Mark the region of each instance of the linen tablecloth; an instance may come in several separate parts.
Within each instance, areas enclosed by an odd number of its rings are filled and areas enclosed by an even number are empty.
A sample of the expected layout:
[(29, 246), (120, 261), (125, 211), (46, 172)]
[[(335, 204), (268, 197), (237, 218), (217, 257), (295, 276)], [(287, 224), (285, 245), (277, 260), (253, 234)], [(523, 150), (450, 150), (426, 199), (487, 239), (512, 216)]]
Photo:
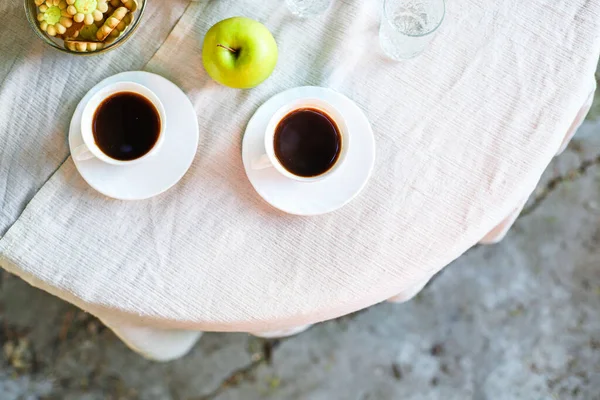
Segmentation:
[[(154, 8), (133, 41), (106, 56), (80, 60), (44, 49), (30, 34), (8, 39), (1, 34), (2, 46), (13, 55), (12, 67), (2, 64), (0, 160), (1, 220), (0, 265), (30, 282), (97, 315), (161, 328), (221, 331), (260, 331), (281, 329), (328, 319), (374, 304), (419, 284), (464, 252), (498, 224), (531, 192), (595, 85), (593, 77), (600, 50), (600, 0), (533, 1), (449, 0), (444, 24), (424, 55), (401, 64), (385, 58), (378, 44), (380, 1), (334, 1), (330, 10), (318, 19), (300, 20), (288, 13), (283, 1), (220, 0), (191, 2), (171, 34), (144, 68), (174, 81), (188, 94), (196, 109), (200, 126), (199, 150), (192, 166), (181, 182), (168, 192), (148, 201), (124, 202), (105, 198), (85, 184), (69, 157), (53, 175), (51, 170), (66, 156), (66, 134), (71, 113), (84, 92), (101, 79), (120, 70), (140, 68), (184, 5), (176, 2), (150, 2)], [(246, 123), (259, 106), (275, 93), (303, 84), (330, 87), (353, 99), (365, 112), (373, 125), (377, 146), (376, 170), (363, 193), (350, 204), (332, 214), (307, 218), (286, 215), (267, 205), (251, 188), (241, 162), (241, 140)], [(237, 14), (260, 20), (273, 32), (279, 47), (279, 62), (272, 76), (257, 88), (243, 91), (226, 88), (213, 82), (202, 68), (201, 49), (203, 36), (212, 24)]]

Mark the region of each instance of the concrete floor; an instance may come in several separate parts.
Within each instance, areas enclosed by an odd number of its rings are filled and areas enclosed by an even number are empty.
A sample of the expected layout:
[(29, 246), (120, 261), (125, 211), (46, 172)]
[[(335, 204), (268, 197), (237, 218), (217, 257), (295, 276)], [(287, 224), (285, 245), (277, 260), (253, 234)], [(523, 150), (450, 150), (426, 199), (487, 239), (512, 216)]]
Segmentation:
[(129, 351), (111, 332), (89, 315), (3, 272), (0, 290), (0, 344), (3, 348), (0, 364), (0, 400), (35, 399), (155, 399), (166, 400), (341, 399), (482, 399), (600, 399), (600, 100), (566, 152), (552, 162), (527, 207), (506, 239), (500, 245), (475, 247), (443, 271), (416, 299), (403, 305), (381, 304), (364, 311), (319, 325), (298, 336), (280, 341), (263, 341), (244, 334), (206, 334), (188, 357), (165, 365), (149, 362)]

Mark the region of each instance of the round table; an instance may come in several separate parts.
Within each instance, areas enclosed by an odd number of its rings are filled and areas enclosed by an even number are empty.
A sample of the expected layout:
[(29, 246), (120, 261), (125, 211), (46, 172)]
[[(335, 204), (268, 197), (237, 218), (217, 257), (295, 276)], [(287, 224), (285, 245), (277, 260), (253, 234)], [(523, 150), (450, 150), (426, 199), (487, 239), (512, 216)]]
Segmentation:
[[(378, 47), (379, 1), (334, 2), (329, 12), (313, 20), (297, 20), (280, 1), (261, 2), (226, 0), (215, 2), (191, 2), (178, 23), (143, 69), (165, 76), (186, 91), (196, 110), (200, 127), (199, 151), (189, 172), (175, 188), (149, 201), (127, 202), (106, 199), (85, 184), (68, 158), (43, 186), (0, 240), (0, 265), (30, 282), (98, 316), (134, 349), (149, 357), (164, 361), (186, 353), (203, 331), (245, 331), (267, 336), (293, 333), (304, 326), (352, 312), (387, 299), (403, 301), (415, 294), (434, 274), (479, 241), (492, 242), (503, 236), (548, 164), (584, 116), (595, 87), (594, 73), (600, 50), (600, 0), (540, 1), (535, 2), (462, 0), (448, 2), (445, 23), (425, 53), (414, 60), (398, 63), (387, 60)], [(287, 88), (308, 85), (329, 87), (353, 99), (370, 119), (378, 147), (374, 172), (362, 195), (335, 213), (309, 218), (286, 215), (265, 204), (247, 181), (241, 161), (241, 137), (248, 119), (265, 100)], [(280, 57), (276, 70), (266, 82), (250, 91), (230, 90), (211, 81), (202, 68), (201, 38), (212, 24), (231, 15), (232, 9), (265, 23), (278, 41)], [(48, 145), (22, 147), (16, 137), (40, 122), (41, 105), (52, 104), (61, 117), (48, 116), (64, 128), (71, 115), (53, 100), (58, 94), (74, 106), (86, 90), (115, 70), (106, 65), (84, 85), (72, 74), (58, 82), (49, 78), (56, 70), (43, 70), (33, 99), (24, 92), (28, 76), (40, 76), (43, 49), (31, 43), (31, 51), (15, 58), (25, 69), (10, 72), (6, 93), (0, 93), (0, 105), (12, 98), (23, 112), (3, 114), (13, 129), (5, 134), (21, 164), (1, 160), (0, 171), (8, 174), (9, 189), (36, 170), (32, 159), (44, 160)], [(147, 15), (147, 36), (174, 16), (163, 9)], [(136, 39), (114, 52), (121, 70), (127, 69), (127, 58), (143, 38)], [(56, 65), (69, 65), (68, 55), (54, 55)], [(5, 197), (11, 207), (25, 199), (11, 194)], [(39, 138), (55, 126), (43, 123)], [(81, 85), (77, 91), (68, 90), (70, 81)]]

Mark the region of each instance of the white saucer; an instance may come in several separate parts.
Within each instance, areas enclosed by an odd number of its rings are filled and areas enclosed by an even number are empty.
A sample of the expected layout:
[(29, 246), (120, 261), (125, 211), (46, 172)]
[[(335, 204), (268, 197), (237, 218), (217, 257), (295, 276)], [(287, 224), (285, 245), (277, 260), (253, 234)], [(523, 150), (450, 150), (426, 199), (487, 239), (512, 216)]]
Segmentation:
[(75, 165), (83, 178), (90, 186), (106, 196), (122, 200), (140, 200), (150, 198), (166, 191), (178, 182), (190, 167), (197, 150), (199, 134), (198, 120), (192, 104), (183, 91), (170, 81), (158, 75), (140, 71), (132, 71), (118, 74), (101, 81), (88, 92), (78, 105), (72, 118), (69, 133), (69, 144), (71, 152), (83, 143), (80, 129), (82, 113), (86, 103), (100, 89), (110, 84), (121, 81), (129, 81), (141, 84), (152, 90), (160, 99), (164, 106), (167, 117), (164, 143), (156, 154), (136, 164), (124, 166), (110, 165), (95, 158), (83, 161), (74, 160)]
[[(319, 87), (298, 87), (275, 95), (260, 107), (248, 123), (243, 140), (242, 149), (243, 164), (250, 182), (261, 197), (271, 205), (287, 213), (306, 216), (323, 214), (337, 210), (355, 198), (365, 186), (372, 172), (375, 159), (375, 145), (373, 133), (367, 117), (355, 103), (345, 96), (330, 89)], [(350, 133), (351, 143), (344, 163), (341, 168), (322, 180), (314, 182), (300, 182), (285, 177), (273, 168), (255, 170), (250, 167), (253, 160), (257, 160), (265, 153), (264, 144), (264, 136), (268, 122), (274, 113), (289, 102), (306, 97), (314, 97), (322, 99), (339, 109), (345, 118)]]

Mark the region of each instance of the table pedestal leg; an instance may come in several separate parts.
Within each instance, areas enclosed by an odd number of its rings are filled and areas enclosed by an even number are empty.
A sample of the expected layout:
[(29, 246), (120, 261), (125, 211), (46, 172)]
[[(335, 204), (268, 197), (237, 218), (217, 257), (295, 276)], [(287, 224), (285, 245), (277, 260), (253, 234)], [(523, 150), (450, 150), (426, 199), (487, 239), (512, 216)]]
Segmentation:
[(426, 285), (430, 281), (431, 277), (428, 277), (411, 288), (399, 293), (395, 296), (388, 299), (387, 302), (398, 303), (403, 303), (410, 300), (416, 296)]
[(253, 335), (262, 338), (269, 339), (276, 338), (280, 338), (292, 336), (300, 333), (306, 330), (313, 325), (304, 325), (302, 326), (294, 327), (289, 329), (274, 331), (258, 332), (250, 333)]
[(101, 318), (102, 322), (107, 326), (130, 348), (146, 358), (156, 361), (164, 362), (174, 360), (187, 354), (195, 344), (203, 332), (195, 331), (159, 329), (117, 322), (107, 319)]
[(523, 201), (513, 212), (483, 238), (480, 242), (480, 244), (488, 245), (497, 243), (504, 239), (504, 238), (520, 214), (526, 202), (527, 201)]
[(594, 100), (595, 90), (589, 96), (584, 105), (576, 117), (562, 143), (557, 153), (557, 155), (561, 154), (567, 147), (569, 143), (581, 125), (584, 121), (586, 116), (589, 112)]

